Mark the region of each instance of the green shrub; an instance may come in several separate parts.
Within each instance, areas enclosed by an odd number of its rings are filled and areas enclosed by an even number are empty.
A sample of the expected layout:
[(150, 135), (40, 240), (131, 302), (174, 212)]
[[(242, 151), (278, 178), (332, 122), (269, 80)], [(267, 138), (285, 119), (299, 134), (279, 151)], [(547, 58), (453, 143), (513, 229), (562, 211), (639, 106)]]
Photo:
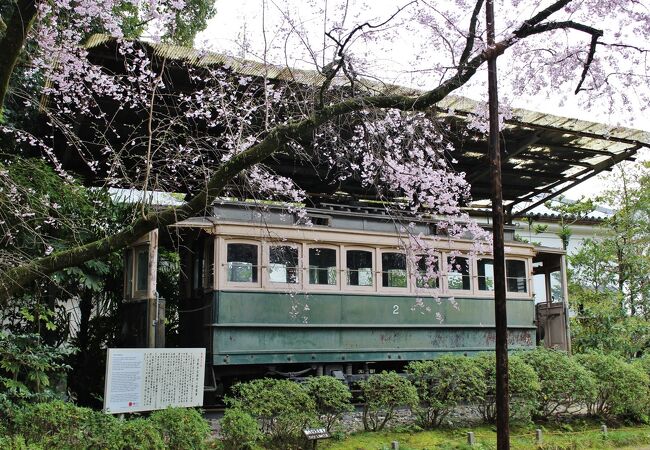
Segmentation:
[(590, 353), (575, 356), (578, 362), (591, 372), (597, 382), (597, 393), (593, 402), (588, 403), (588, 409), (590, 413), (608, 419), (615, 417), (630, 417), (636, 419), (644, 419), (647, 412), (650, 380), (647, 374), (637, 366), (625, 362), (616, 356), (597, 353)]
[(23, 436), (27, 443), (40, 444), (48, 448), (103, 448), (107, 446), (106, 439), (118, 425), (118, 421), (114, 417), (86, 408), (78, 407), (73, 404), (60, 401), (30, 404), (15, 409), (12, 427), (13, 434)]
[(481, 400), (486, 390), (485, 382), (482, 371), (474, 359), (462, 356), (446, 355), (435, 360), (411, 362), (407, 367), (407, 371), (411, 376), (412, 383), (416, 387), (420, 402), (417, 412), (420, 425), (426, 428), (438, 427), (456, 406), (464, 402), (475, 402)]
[(197, 410), (189, 408), (166, 408), (168, 409), (157, 411), (152, 413), (149, 419), (158, 430), (163, 438), (166, 448), (174, 450), (181, 450), (189, 448), (196, 449), (203, 449), (207, 448), (207, 441), (210, 435), (211, 429), (208, 423)]
[(361, 389), (364, 402), (363, 417), (362, 415), (364, 429), (368, 431), (377, 431), (382, 430), (389, 421), (393, 418), (396, 408), (403, 406), (413, 408), (417, 406), (418, 402), (417, 390), (410, 381), (394, 372), (384, 372), (369, 376), (368, 379), (358, 383)]
[(236, 407), (225, 410), (224, 417), (220, 421), (224, 447), (228, 450), (246, 450), (255, 448), (256, 443), (262, 438), (262, 433), (260, 432), (258, 422), (249, 414)]
[[(138, 418), (124, 421), (119, 421), (119, 426), (113, 429), (113, 433), (110, 436), (106, 448), (113, 450), (163, 450), (166, 448), (163, 438), (154, 424), (150, 420)], [(97, 448), (92, 445), (87, 448)]]
[(262, 431), (267, 437), (266, 445), (286, 447), (291, 444), (301, 443), (302, 438), (302, 429), (317, 421), (314, 401), (310, 398), (305, 389), (293, 381), (266, 378), (238, 384), (233, 387), (234, 397), (226, 399), (229, 406), (240, 409), (259, 421)]
[(332, 429), (333, 425), (339, 420), (345, 412), (349, 412), (354, 409), (351, 403), (352, 396), (348, 387), (342, 382), (331, 376), (310, 377), (303, 385), (307, 392), (314, 402), (317, 414), (324, 423), (328, 432)]
[(32, 443), (28, 444), (22, 435), (11, 436), (7, 436), (0, 434), (0, 450), (44, 450), (44, 448), (40, 445)]
[[(516, 355), (510, 355), (508, 371), (509, 377), (509, 393), (510, 415), (511, 419), (521, 421), (529, 421), (533, 412), (537, 406), (537, 395), (540, 388), (538, 379), (534, 370)], [(477, 363), (483, 372), (486, 388), (485, 394), (476, 406), (483, 419), (489, 423), (496, 423), (496, 359), (494, 354), (482, 354), (475, 358)]]
[(540, 391), (538, 397), (538, 407), (536, 413), (538, 417), (546, 419), (556, 416), (570, 408), (577, 407), (592, 402), (596, 392), (596, 383), (591, 373), (584, 368), (574, 359), (564, 352), (539, 347), (532, 351), (522, 352), (520, 355), (523, 360), (535, 370), (540, 384)]

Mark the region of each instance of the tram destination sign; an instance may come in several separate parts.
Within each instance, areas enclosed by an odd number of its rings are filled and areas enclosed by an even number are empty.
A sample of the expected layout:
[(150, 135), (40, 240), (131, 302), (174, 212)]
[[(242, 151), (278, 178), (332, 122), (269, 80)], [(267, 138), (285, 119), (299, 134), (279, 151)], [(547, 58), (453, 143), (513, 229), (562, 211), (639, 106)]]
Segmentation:
[(206, 352), (204, 348), (139, 348), (135, 349), (108, 349), (106, 369), (104, 399), (104, 412), (110, 414), (158, 410), (169, 406), (180, 407), (202, 406), (203, 400), (205, 360)]

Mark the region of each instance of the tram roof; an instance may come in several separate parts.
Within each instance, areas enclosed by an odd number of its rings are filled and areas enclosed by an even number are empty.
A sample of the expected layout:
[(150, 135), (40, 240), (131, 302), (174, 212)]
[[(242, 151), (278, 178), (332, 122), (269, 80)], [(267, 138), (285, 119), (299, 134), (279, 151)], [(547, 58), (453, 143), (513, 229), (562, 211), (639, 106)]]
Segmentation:
[[(623, 161), (632, 159), (639, 149), (650, 146), (650, 133), (640, 130), (603, 124), (522, 109), (514, 109), (511, 119), (506, 119), (502, 135), (502, 149), (503, 193), (505, 206), (517, 215), (526, 213), (539, 205)], [(448, 95), (431, 109), (438, 119), (444, 120), (454, 131), (452, 139), (456, 149), (454, 170), (466, 173), (466, 179), (470, 182), (473, 201), (489, 200), (490, 188), (487, 135), (470, 130), (468, 126), (471, 114), (481, 106), (481, 102), (455, 95)], [(322, 83), (324, 77), (317, 72), (270, 65), (211, 52), (203, 52), (191, 48), (160, 43), (140, 42), (155, 57), (201, 67), (224, 66), (238, 74), (312, 86)], [(315, 168), (300, 166), (279, 159), (269, 165), (280, 174), (290, 177), (319, 203), (329, 200), (342, 191), (355, 199), (372, 198), (372, 194), (363, 191), (360, 185), (350, 183), (334, 186), (327, 185)], [(114, 48), (116, 40), (104, 35), (94, 35), (85, 43), (93, 57), (101, 61), (120, 58)], [(367, 90), (385, 94), (417, 95), (423, 91), (407, 87), (362, 80)], [(343, 79), (335, 79), (333, 85), (343, 86), (347, 82)]]

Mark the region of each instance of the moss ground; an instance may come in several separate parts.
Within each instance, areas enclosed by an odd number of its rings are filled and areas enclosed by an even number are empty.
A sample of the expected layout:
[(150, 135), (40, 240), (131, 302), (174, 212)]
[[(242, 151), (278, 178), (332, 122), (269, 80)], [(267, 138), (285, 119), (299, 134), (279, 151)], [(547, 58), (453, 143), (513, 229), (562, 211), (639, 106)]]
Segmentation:
[[(606, 437), (602, 433), (598, 424), (592, 423), (582, 423), (584, 424), (516, 427), (511, 430), (511, 449), (516, 450), (533, 449), (548, 450), (611, 449), (617, 448), (650, 450), (650, 426), (641, 426), (610, 428)], [(496, 433), (494, 428), (486, 426), (472, 429), (450, 429), (431, 431), (398, 431), (371, 433), (365, 432), (353, 434), (342, 440), (320, 441), (318, 448), (332, 450), (364, 450), (391, 449), (391, 441), (398, 441), (400, 450), (467, 449), (479, 450), (496, 448)], [(543, 444), (538, 446), (535, 442), (535, 428), (543, 428)], [(476, 444), (473, 448), (467, 445), (467, 431), (474, 431)]]

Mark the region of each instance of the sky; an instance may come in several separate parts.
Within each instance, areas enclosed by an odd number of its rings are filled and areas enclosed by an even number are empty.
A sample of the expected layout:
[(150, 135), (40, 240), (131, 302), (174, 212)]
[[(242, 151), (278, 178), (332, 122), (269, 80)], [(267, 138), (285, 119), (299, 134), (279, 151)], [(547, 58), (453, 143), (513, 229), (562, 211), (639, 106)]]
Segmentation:
[[(269, 62), (281, 65), (287, 64), (298, 68), (312, 68), (301, 41), (288, 42), (280, 38), (271, 31), (279, 27), (288, 27), (287, 20), (302, 22), (307, 30), (302, 39), (311, 39), (309, 46), (315, 49), (322, 48), (323, 22), (321, 18), (310, 17), (307, 4), (323, 5), (327, 1), (305, 0), (293, 2), (291, 19), (280, 11), (284, 2), (277, 0), (216, 0), (216, 15), (208, 24), (208, 28), (197, 37), (195, 44), (200, 47), (237, 56), (261, 60), (265, 39), (268, 52)], [(364, 57), (374, 63), (363, 69), (386, 82), (423, 88), (427, 88), (427, 81), (412, 75), (404, 76), (404, 67), (409, 67), (419, 56), (420, 46), (412, 41), (418, 37), (403, 38), (398, 30), (390, 41), (385, 46), (372, 42), (367, 45), (355, 44)], [(642, 105), (636, 103), (635, 95), (630, 95), (629, 100), (633, 112), (623, 117), (610, 114), (602, 108), (586, 110), (573, 95), (561, 101), (544, 96), (533, 96), (517, 98), (509, 98), (506, 92), (500, 92), (512, 106), (551, 114), (616, 125), (621, 125), (650, 131), (650, 121), (646, 120)], [(368, 10), (375, 15), (371, 18), (387, 17), (394, 13), (399, 2), (384, 0), (369, 2), (358, 0), (352, 4), (362, 5), (358, 11)], [(571, 198), (596, 195), (605, 185), (600, 177), (595, 177), (564, 194)], [(485, 97), (483, 86), (472, 86), (461, 94), (479, 101)], [(498, 70), (507, 77), (508, 62), (499, 58), (501, 65)], [(639, 155), (639, 159), (650, 160), (650, 151), (645, 151)], [(499, 11), (497, 1), (497, 28), (499, 24), (499, 15), (507, 16), (509, 12)], [(366, 19), (365, 13), (359, 12), (359, 19)], [(438, 4), (452, 0), (438, 0)], [(262, 34), (263, 23), (267, 32)]]

